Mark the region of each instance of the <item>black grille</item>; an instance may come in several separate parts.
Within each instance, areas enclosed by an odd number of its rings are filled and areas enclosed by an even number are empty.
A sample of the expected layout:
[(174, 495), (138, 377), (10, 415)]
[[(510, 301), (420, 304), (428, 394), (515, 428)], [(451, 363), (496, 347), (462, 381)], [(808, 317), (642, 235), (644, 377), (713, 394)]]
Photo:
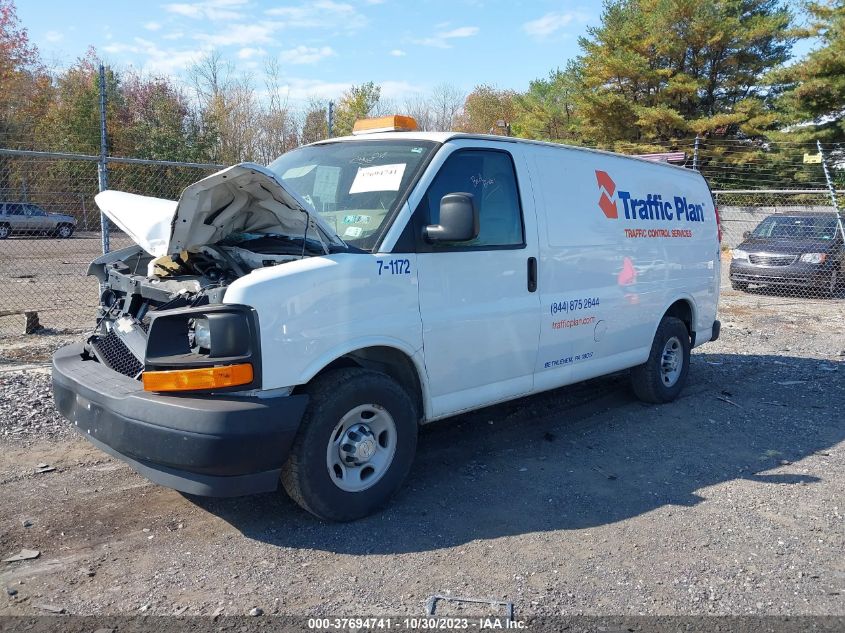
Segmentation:
[(758, 254), (749, 254), (749, 260), (751, 264), (766, 266), (788, 266), (795, 262), (797, 256), (793, 255), (780, 255)]
[(98, 359), (111, 369), (127, 376), (134, 378), (143, 371), (143, 364), (136, 358), (125, 344), (111, 331), (109, 334), (91, 339), (90, 343), (94, 350)]

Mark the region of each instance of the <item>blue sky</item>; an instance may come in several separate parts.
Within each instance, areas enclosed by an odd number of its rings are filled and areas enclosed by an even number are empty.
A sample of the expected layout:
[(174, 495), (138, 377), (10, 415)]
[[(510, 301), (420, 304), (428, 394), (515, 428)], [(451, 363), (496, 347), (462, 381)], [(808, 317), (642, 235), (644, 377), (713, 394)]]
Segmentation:
[(525, 89), (531, 79), (544, 76), (578, 54), (577, 37), (599, 21), (602, 0), (167, 0), (93, 2), (58, 0), (17, 0), (19, 17), (48, 63), (65, 67), (92, 45), (110, 63), (138, 68), (149, 74), (183, 75), (190, 64), (215, 47), (241, 72), (253, 73), (259, 84), (266, 58), (276, 57), (283, 72), (283, 82), (293, 102), (312, 97), (336, 97), (351, 83), (373, 80), (382, 85), (384, 95), (397, 101), (445, 81), (467, 91), (478, 83), (489, 83), (502, 88)]

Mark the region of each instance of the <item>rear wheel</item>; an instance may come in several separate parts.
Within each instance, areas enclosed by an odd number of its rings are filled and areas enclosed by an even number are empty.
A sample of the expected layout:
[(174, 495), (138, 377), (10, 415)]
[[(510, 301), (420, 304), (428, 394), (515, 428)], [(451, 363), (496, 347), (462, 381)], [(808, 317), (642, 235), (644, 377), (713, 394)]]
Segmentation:
[(66, 239), (71, 237), (74, 231), (74, 227), (70, 225), (66, 224), (62, 224), (57, 227), (56, 232), (56, 236), (62, 239)]
[(399, 488), (410, 470), (416, 448), (417, 432), (417, 416), (413, 402), (401, 386), (383, 373), (359, 368), (344, 368), (328, 372), (314, 380), (307, 388), (310, 401), (289, 458), (282, 471), (282, 485), (294, 501), (319, 518), (337, 521), (347, 521), (361, 518), (383, 507)]
[(9, 237), (10, 233), (10, 228), (8, 224), (0, 224), (0, 239), (5, 239)]
[(631, 380), (633, 389), (638, 398), (646, 402), (655, 403), (664, 403), (672, 401), (677, 397), (684, 385), (688, 374), (691, 347), (689, 333), (685, 324), (677, 317), (664, 317), (657, 329), (651, 348), (648, 360), (644, 364), (631, 369)]

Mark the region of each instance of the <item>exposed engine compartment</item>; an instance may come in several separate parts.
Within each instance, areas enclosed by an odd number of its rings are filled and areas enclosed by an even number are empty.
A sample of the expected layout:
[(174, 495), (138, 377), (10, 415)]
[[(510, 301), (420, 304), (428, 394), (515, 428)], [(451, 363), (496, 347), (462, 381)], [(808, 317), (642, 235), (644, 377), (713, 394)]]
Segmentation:
[(152, 317), (160, 311), (222, 303), (228, 285), (255, 270), (284, 264), (324, 253), (324, 246), (318, 241), (273, 234), (243, 233), (232, 235), (217, 244), (200, 246), (172, 255), (154, 257), (137, 246), (103, 255), (91, 264), (88, 272), (98, 278), (101, 284), (100, 304), (97, 325), (85, 345), (91, 356), (118, 372), (137, 379), (143, 371), (147, 335)]

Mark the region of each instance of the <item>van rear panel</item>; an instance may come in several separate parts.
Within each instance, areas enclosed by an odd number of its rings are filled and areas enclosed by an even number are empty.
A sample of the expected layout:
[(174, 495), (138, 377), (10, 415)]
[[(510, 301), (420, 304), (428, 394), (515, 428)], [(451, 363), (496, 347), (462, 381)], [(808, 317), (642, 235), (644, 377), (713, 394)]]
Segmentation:
[(720, 268), (717, 220), (712, 197), (704, 180), (698, 172), (594, 151), (535, 145), (526, 147), (537, 204), (541, 251), (540, 282), (543, 322), (537, 366), (537, 386), (578, 380), (645, 362), (658, 321), (675, 301), (684, 300), (691, 306), (693, 328), (699, 343), (708, 340), (716, 314)]

